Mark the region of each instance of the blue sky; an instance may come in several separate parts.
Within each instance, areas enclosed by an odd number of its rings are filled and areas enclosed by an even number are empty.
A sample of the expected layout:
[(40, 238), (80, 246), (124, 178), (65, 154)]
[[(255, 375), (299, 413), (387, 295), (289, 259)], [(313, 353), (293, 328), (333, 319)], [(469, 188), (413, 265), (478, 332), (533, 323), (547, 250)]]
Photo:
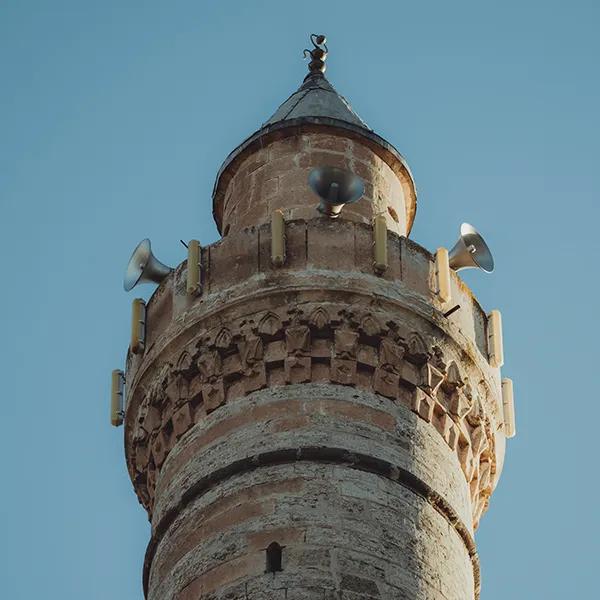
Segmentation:
[(514, 379), (518, 436), (509, 442), (503, 477), (477, 535), (483, 574), (482, 600), (589, 598), (596, 595), (599, 546), (597, 439), (600, 403), (594, 381), (598, 356), (599, 156), (599, 4), (593, 1), (411, 2), (396, 1), (266, 2), (5, 0), (0, 7), (0, 250), (3, 261), (1, 367), (3, 391), (0, 407), (3, 483), (0, 498), (0, 595), (8, 599), (141, 600), (141, 568), (149, 531), (145, 514), (137, 503), (124, 467), (122, 430), (108, 426), (109, 371), (123, 365), (127, 345), (131, 297), (122, 292), (122, 272), (132, 249), (141, 238), (150, 237), (159, 259), (174, 265), (186, 257), (178, 239), (197, 238), (208, 244), (218, 238), (211, 216), (211, 190), (218, 167), (234, 146), (256, 129), (301, 82), (306, 68), (301, 56), (311, 31), (329, 35), (329, 78), (365, 121), (405, 155), (418, 184), (419, 206), (412, 238), (431, 250), (454, 242), (461, 221), (471, 222), (485, 234), (496, 258), (497, 270), (489, 277), (473, 271), (463, 275), (485, 307), (503, 311), (506, 361), (502, 374)]

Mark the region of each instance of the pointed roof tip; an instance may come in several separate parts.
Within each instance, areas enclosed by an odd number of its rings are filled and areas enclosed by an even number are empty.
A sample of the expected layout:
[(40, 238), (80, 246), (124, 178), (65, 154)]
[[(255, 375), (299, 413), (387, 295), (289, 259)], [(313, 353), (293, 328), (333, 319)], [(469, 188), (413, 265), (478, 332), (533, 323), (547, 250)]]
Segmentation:
[(312, 50), (304, 49), (304, 56), (310, 58), (309, 71), (298, 90), (292, 94), (262, 126), (266, 127), (273, 124), (294, 119), (315, 118), (325, 118), (339, 120), (371, 131), (367, 125), (355, 112), (345, 98), (338, 93), (325, 76), (328, 51), (325, 35), (312, 34), (310, 38), (314, 47)]
[(338, 93), (322, 72), (310, 72), (296, 92), (291, 95), (262, 126), (266, 127), (282, 121), (307, 118), (326, 118), (339, 120), (371, 131), (367, 125), (355, 112), (345, 98)]

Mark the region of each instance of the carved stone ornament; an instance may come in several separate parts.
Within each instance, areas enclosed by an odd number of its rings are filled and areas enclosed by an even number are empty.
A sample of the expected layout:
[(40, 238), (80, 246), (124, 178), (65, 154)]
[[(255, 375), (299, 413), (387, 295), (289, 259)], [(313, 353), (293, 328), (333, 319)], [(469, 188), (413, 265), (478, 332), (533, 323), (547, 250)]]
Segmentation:
[(389, 339), (383, 338), (379, 348), (379, 362), (382, 368), (390, 370), (398, 374), (404, 359), (405, 349), (400, 346)]
[(356, 354), (358, 346), (358, 340), (359, 336), (358, 332), (352, 331), (350, 329), (344, 328), (344, 329), (335, 329), (334, 340), (336, 355), (342, 358), (356, 358)]
[(262, 317), (259, 323), (258, 329), (260, 333), (266, 336), (274, 336), (281, 331), (283, 327), (282, 322), (279, 316), (274, 313), (270, 312)]
[(260, 337), (253, 335), (249, 335), (238, 344), (241, 360), (245, 368), (251, 368), (254, 364), (263, 359), (263, 343)]
[(157, 473), (175, 442), (198, 422), (227, 402), (271, 385), (297, 384), (315, 381), (362, 388), (406, 406), (438, 431), (450, 449), (455, 452), (471, 489), (475, 523), (487, 505), (495, 467), (492, 428), (479, 396), (486, 393), (485, 387), (474, 391), (453, 360), (446, 358), (439, 347), (427, 348), (423, 337), (412, 332), (407, 340), (401, 337), (401, 325), (385, 315), (363, 314), (359, 321), (346, 307), (338, 309), (341, 320), (331, 321), (328, 310), (320, 306), (304, 306), (302, 310), (292, 307), (285, 318), (273, 311), (229, 323), (215, 331), (202, 331), (196, 342), (197, 352), (182, 351), (175, 366), (165, 362), (148, 383), (136, 388), (144, 395), (138, 411), (139, 421), (135, 426), (134, 451), (130, 457), (130, 472), (137, 483), (140, 500), (147, 508), (152, 506)]
[(285, 332), (286, 345), (288, 353), (298, 355), (310, 352), (310, 330), (308, 326), (304, 325), (296, 325), (287, 328)]
[(228, 328), (224, 328), (220, 330), (215, 339), (215, 346), (220, 349), (224, 349), (228, 348), (231, 344), (232, 340), (232, 335)]
[(216, 350), (205, 350), (200, 356), (197, 361), (197, 366), (204, 381), (209, 382), (214, 381), (221, 372), (222, 366), (222, 361), (219, 352)]
[(309, 323), (318, 330), (324, 329), (328, 326), (330, 322), (330, 318), (328, 312), (322, 307), (317, 307), (311, 314), (309, 319)]

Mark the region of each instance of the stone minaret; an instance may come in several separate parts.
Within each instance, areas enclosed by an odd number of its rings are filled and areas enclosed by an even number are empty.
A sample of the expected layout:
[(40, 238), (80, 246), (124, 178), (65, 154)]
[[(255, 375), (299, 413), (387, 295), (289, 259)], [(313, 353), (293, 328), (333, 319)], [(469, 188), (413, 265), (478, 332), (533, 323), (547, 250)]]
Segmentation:
[[(416, 211), (415, 185), (405, 160), (394, 147), (368, 128), (324, 76), (325, 40), (315, 37), (308, 77), (262, 127), (229, 154), (217, 176), (213, 197), (213, 214), (223, 239), (200, 249), (200, 286), (191, 294), (187, 289), (188, 265), (185, 261), (161, 282), (146, 306), (145, 342), (127, 356), (125, 435), (127, 464), (138, 498), (148, 512), (153, 529), (144, 564), (144, 590), (148, 600), (334, 600), (383, 599), (471, 600), (479, 597), (480, 569), (473, 535), (499, 477), (503, 462), (506, 432), (498, 357), (489, 357), (490, 319), (454, 271), (450, 280), (452, 303), (443, 304), (437, 289), (435, 256), (408, 238)], [(365, 182), (365, 196), (332, 220), (316, 210), (318, 199), (306, 183), (310, 170), (326, 164), (358, 174)], [(387, 224), (387, 258), (374, 269), (374, 224)], [(285, 257), (272, 255), (276, 246), (281, 213), (285, 224)], [(449, 316), (443, 315), (456, 304), (461, 307)]]

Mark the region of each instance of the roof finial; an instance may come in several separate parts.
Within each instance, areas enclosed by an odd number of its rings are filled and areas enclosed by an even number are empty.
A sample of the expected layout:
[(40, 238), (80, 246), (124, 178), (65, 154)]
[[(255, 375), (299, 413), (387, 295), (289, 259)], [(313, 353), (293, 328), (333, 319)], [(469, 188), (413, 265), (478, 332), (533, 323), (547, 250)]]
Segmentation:
[(304, 55), (305, 59), (309, 54), (311, 61), (309, 64), (309, 73), (307, 77), (323, 74), (326, 69), (325, 61), (327, 57), (328, 49), (326, 45), (326, 36), (324, 35), (311, 34), (310, 39), (314, 47), (312, 50), (304, 49)]

